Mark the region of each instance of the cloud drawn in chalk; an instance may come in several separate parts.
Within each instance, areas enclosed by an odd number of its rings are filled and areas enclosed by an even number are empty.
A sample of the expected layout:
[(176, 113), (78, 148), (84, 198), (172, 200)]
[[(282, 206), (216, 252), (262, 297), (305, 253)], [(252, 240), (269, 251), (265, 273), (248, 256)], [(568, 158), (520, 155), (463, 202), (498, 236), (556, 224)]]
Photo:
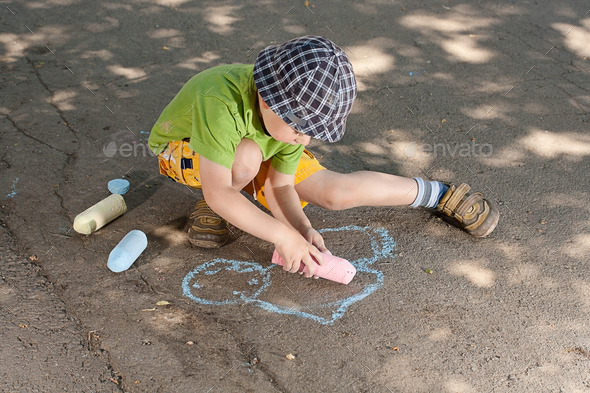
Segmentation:
[[(338, 228), (326, 228), (318, 231), (322, 233), (335, 232), (352, 232), (349, 236), (352, 240), (361, 237), (366, 238), (371, 251), (369, 256), (349, 261), (357, 268), (357, 276), (352, 282), (358, 281), (363, 283), (356, 293), (319, 304), (312, 307), (301, 305), (287, 305), (265, 300), (262, 297), (271, 289), (272, 281), (270, 272), (276, 265), (264, 266), (254, 261), (242, 261), (219, 258), (214, 259), (199, 266), (187, 274), (183, 280), (182, 285), (184, 295), (200, 304), (219, 306), (234, 304), (253, 304), (269, 312), (292, 315), (310, 319), (325, 325), (331, 325), (345, 314), (350, 306), (362, 300), (383, 286), (383, 272), (375, 265), (377, 261), (389, 259), (395, 256), (394, 252), (396, 245), (394, 240), (385, 229), (355, 226), (347, 226)], [(233, 285), (228, 288), (228, 282)], [(362, 281), (358, 276), (363, 276)]]

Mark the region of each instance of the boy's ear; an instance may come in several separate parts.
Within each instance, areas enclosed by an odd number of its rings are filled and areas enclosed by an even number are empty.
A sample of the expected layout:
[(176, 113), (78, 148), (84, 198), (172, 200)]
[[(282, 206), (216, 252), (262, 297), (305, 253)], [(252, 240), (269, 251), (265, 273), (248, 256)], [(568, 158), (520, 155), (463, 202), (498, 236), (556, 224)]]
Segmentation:
[(262, 98), (260, 94), (258, 93), (259, 104), (261, 108), (266, 109), (270, 109), (269, 107)]

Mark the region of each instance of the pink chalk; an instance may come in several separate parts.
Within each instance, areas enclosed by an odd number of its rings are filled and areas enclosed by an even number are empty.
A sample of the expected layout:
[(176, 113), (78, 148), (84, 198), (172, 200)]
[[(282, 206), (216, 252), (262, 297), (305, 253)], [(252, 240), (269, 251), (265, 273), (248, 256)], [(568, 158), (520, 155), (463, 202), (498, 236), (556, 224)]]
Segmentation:
[[(316, 276), (326, 279), (344, 284), (348, 284), (352, 280), (356, 273), (356, 268), (347, 260), (326, 253), (322, 253), (325, 264), (323, 265), (317, 265)], [(284, 261), (275, 248), (275, 250), (272, 259), (272, 263), (284, 266)], [(299, 271), (308, 272), (307, 266), (302, 261)]]

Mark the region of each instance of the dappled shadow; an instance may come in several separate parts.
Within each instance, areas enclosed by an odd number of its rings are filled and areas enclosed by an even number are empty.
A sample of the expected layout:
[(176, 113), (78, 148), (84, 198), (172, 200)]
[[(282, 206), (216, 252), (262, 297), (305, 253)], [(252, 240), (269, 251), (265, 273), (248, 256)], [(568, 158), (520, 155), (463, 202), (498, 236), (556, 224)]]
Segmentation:
[(579, 24), (575, 23), (553, 23), (552, 27), (563, 34), (565, 36), (564, 43), (567, 48), (579, 56), (584, 57), (590, 57), (590, 48), (587, 44), (590, 40), (590, 19), (587, 18), (580, 21)]
[(586, 157), (590, 155), (590, 136), (586, 134), (571, 132), (554, 133), (546, 130), (532, 129), (527, 135), (514, 142), (509, 146), (484, 159), (485, 163), (491, 166), (500, 167), (509, 167), (524, 163), (525, 160), (535, 158), (530, 155), (533, 154), (543, 159), (550, 160), (556, 159), (577, 162), (583, 161)]
[(130, 189), (124, 196), (127, 206), (128, 212), (140, 207), (152, 197), (166, 180), (164, 177), (153, 177), (153, 173), (141, 170), (132, 170), (125, 175), (126, 179), (133, 185)]
[(484, 266), (489, 263), (478, 261), (454, 261), (452, 265), (449, 268), (450, 273), (454, 275), (466, 278), (471, 284), (481, 288), (489, 288), (494, 286), (497, 278), (493, 270), (492, 270)]
[(501, 23), (501, 18), (495, 17), (483, 16), (480, 10), (466, 4), (459, 4), (451, 8), (445, 7), (450, 12), (443, 14), (425, 11), (419, 11), (400, 18), (400, 24), (415, 31), (423, 37), (427, 42), (439, 45), (441, 49), (447, 53), (447, 60), (452, 63), (463, 62), (478, 64), (486, 63), (492, 61), (495, 56), (495, 51), (485, 47), (485, 42), (479, 42), (488, 40), (494, 31), (494, 26)]

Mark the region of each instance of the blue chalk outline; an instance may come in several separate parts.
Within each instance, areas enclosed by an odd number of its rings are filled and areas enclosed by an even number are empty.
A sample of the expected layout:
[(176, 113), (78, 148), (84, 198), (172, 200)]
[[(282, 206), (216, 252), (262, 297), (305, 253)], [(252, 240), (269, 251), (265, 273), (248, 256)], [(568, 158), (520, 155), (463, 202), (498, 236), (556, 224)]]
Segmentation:
[[(256, 262), (240, 261), (217, 258), (201, 265), (187, 274), (183, 280), (182, 285), (184, 295), (198, 303), (210, 305), (221, 305), (236, 304), (241, 302), (254, 304), (270, 312), (294, 315), (310, 319), (324, 325), (332, 325), (336, 320), (340, 319), (351, 305), (365, 298), (377, 290), (383, 287), (383, 272), (370, 266), (379, 260), (394, 257), (395, 242), (384, 228), (363, 227), (353, 225), (337, 228), (327, 228), (319, 230), (319, 233), (343, 231), (358, 231), (364, 233), (369, 239), (373, 255), (368, 258), (361, 258), (350, 262), (356, 267), (357, 271), (376, 275), (376, 282), (365, 286), (361, 292), (343, 299), (319, 305), (323, 308), (337, 307), (329, 319), (293, 308), (289, 308), (258, 299), (259, 295), (266, 291), (271, 284), (270, 271), (275, 265), (265, 267)], [(191, 287), (190, 282), (200, 273), (211, 275), (215, 274), (223, 269), (217, 265), (226, 265), (225, 268), (239, 273), (256, 272), (260, 273), (262, 283), (259, 289), (250, 296), (246, 296), (243, 292), (235, 291), (236, 299), (226, 299), (222, 301), (211, 300), (198, 297), (192, 294), (190, 287), (201, 288), (197, 281)]]
[(9, 198), (14, 198), (18, 193), (16, 189), (16, 186), (17, 184), (20, 180), (20, 178), (16, 178), (13, 182), (11, 190), (11, 193), (7, 194), (6, 196)]
[(211, 300), (205, 299), (195, 296), (191, 293), (191, 287), (202, 287), (197, 283), (190, 284), (191, 280), (198, 274), (202, 272), (206, 275), (212, 275), (222, 271), (221, 266), (214, 269), (208, 269), (219, 264), (226, 264), (228, 269), (240, 273), (247, 273), (257, 271), (261, 274), (263, 283), (259, 289), (251, 296), (255, 297), (264, 292), (271, 283), (270, 276), (268, 270), (274, 266), (264, 267), (255, 262), (239, 261), (220, 258), (215, 259), (203, 264), (187, 274), (183, 280), (182, 285), (184, 295), (201, 304), (216, 305), (222, 305), (235, 304), (241, 301), (247, 303), (251, 300), (242, 293), (234, 290), (234, 294), (239, 294), (239, 299), (228, 299), (221, 301)]

